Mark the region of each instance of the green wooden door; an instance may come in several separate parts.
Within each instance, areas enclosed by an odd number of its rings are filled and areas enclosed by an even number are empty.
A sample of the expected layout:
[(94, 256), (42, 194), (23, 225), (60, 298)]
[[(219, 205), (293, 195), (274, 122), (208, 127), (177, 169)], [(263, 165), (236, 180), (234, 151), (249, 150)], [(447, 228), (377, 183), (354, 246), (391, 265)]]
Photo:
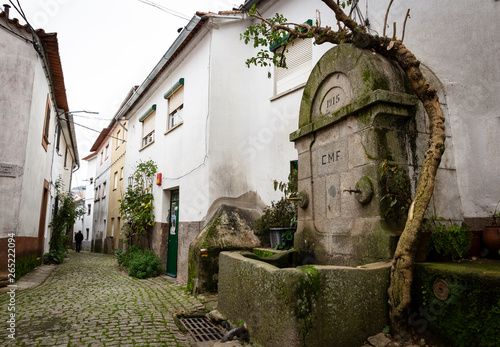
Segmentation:
[(178, 232), (179, 210), (179, 190), (171, 191), (170, 208), (169, 219), (170, 223), (169, 228), (168, 247), (167, 260), (167, 275), (172, 277), (176, 277), (177, 273), (177, 261), (178, 239)]

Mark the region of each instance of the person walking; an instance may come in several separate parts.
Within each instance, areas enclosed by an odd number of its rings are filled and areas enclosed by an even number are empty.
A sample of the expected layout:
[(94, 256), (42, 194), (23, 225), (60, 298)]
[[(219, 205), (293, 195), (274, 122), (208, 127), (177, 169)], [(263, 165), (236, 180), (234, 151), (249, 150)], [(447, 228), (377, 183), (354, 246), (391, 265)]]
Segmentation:
[(79, 253), (81, 249), (81, 245), (83, 238), (84, 238), (82, 233), (80, 229), (79, 231), (75, 236), (76, 248), (76, 252), (78, 252)]

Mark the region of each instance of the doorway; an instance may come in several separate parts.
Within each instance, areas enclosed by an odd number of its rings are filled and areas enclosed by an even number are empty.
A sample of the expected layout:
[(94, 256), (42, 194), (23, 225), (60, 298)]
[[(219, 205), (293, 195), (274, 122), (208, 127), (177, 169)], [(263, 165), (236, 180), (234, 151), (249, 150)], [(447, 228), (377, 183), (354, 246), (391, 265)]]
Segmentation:
[(179, 190), (172, 190), (170, 196), (169, 228), (168, 246), (167, 255), (167, 270), (166, 274), (172, 277), (176, 277), (177, 273), (178, 232), (179, 212)]
[(44, 250), (45, 232), (46, 215), (47, 213), (49, 191), (50, 185), (48, 181), (44, 179), (44, 184), (42, 196), (40, 215), (39, 219), (38, 242), (38, 257), (43, 257)]

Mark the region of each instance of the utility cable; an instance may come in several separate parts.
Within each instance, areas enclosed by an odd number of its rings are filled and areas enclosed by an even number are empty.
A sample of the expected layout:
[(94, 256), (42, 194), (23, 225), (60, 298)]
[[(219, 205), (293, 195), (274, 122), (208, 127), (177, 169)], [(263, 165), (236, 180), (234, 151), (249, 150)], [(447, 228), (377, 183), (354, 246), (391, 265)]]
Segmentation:
[(151, 1), (145, 0), (137, 0), (148, 5), (152, 6), (170, 14), (179, 18), (186, 20), (190, 20), (191, 19), (187, 16), (181, 13), (170, 9), (163, 6), (157, 4)]
[[(63, 120), (67, 122), (72, 123), (76, 125), (80, 126), (89, 130), (99, 133), (103, 132), (80, 124), (73, 121), (68, 120), (64, 118), (60, 118), (60, 120)], [(124, 142), (125, 144), (126, 140), (115, 137), (111, 135), (108, 134), (105, 136), (116, 139), (120, 141), (122, 141), (123, 144)]]

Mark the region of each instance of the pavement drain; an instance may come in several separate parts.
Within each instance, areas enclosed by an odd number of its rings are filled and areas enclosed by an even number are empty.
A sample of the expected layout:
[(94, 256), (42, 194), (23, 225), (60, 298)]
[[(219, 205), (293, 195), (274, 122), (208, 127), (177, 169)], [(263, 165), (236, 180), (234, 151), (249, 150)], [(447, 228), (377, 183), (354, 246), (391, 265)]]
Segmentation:
[(189, 332), (196, 342), (200, 342), (213, 341), (219, 340), (224, 336), (220, 330), (214, 325), (205, 317), (199, 317), (197, 318), (187, 318), (179, 319), (182, 324)]

